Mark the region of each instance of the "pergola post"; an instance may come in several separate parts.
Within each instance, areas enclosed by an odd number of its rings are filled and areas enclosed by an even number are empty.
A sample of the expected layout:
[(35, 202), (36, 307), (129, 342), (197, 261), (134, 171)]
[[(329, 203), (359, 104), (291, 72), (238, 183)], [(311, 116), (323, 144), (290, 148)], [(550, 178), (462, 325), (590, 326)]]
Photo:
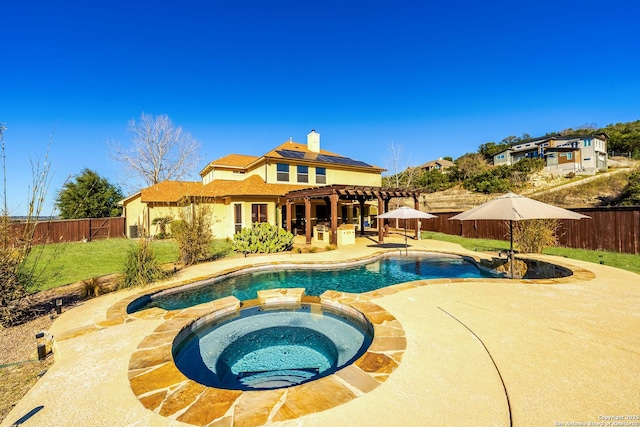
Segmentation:
[(311, 202), (309, 197), (305, 197), (304, 199), (305, 205), (305, 228), (306, 244), (311, 244), (311, 239), (312, 235), (311, 230), (312, 232), (311, 225)]
[[(384, 220), (379, 218), (377, 219), (378, 225), (378, 243), (381, 243), (380, 244), (384, 243)], [(384, 208), (385, 204), (382, 198), (383, 197), (377, 196), (378, 202), (378, 217), (385, 212)]]
[(358, 198), (360, 209), (360, 234), (361, 236), (365, 236), (364, 223), (364, 215), (365, 203), (365, 199), (361, 197)]
[[(420, 238), (420, 225), (421, 219), (417, 218), (416, 217), (415, 234), (415, 240), (419, 240)], [(418, 198), (414, 196), (414, 209), (419, 210), (419, 203)]]
[(293, 234), (292, 227), (292, 214), (291, 214), (293, 202), (291, 200), (287, 200), (286, 205), (286, 227), (287, 231)]
[(337, 235), (338, 201), (338, 194), (334, 193), (330, 195), (331, 209), (331, 228), (330, 243), (336, 246), (336, 248), (338, 244), (337, 239)]

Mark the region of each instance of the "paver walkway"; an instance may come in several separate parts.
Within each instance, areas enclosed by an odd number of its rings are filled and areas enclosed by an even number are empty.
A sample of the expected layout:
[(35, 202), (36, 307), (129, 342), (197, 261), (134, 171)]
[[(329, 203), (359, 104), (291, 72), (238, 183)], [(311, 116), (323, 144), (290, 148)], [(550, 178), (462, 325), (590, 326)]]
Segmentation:
[[(524, 426), (585, 425), (610, 422), (640, 423), (640, 275), (610, 267), (549, 256), (535, 257), (593, 273), (577, 275), (557, 282), (509, 280), (426, 281), (419, 286), (388, 294), (382, 291), (370, 300), (394, 316), (404, 329), (407, 347), (397, 368), (382, 384), (343, 405), (273, 425), (338, 426), (511, 425)], [(109, 426), (187, 426), (145, 408), (134, 394), (128, 376), (130, 359), (141, 341), (165, 321), (155, 315), (125, 321), (108, 317), (116, 303), (139, 293), (140, 289), (103, 295), (60, 315), (49, 331), (56, 337), (56, 362), (14, 409), (1, 425), (46, 426), (56, 425)], [(222, 260), (185, 269), (171, 280), (175, 283), (200, 278), (243, 265), (267, 262), (324, 262), (363, 257), (381, 251), (371, 240), (359, 238), (355, 246), (314, 254), (283, 254)], [(450, 243), (427, 240), (410, 242), (411, 248), (481, 256)], [(402, 242), (402, 238), (390, 237), (387, 242)]]

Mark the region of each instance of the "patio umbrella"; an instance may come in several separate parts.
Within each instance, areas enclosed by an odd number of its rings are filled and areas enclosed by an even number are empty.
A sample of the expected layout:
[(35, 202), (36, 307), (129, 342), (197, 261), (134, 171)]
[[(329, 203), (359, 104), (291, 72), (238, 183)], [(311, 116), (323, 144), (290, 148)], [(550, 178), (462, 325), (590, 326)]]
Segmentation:
[(408, 255), (408, 247), (406, 231), (406, 220), (409, 219), (436, 218), (436, 216), (428, 213), (404, 206), (401, 207), (377, 216), (378, 218), (385, 219), (401, 219), (405, 220), (404, 224), (405, 244), (405, 251)]
[(453, 220), (508, 220), (510, 228), (510, 246), (511, 276), (513, 279), (513, 262), (514, 258), (513, 245), (513, 221), (533, 219), (585, 219), (590, 217), (525, 197), (510, 192), (465, 212), (458, 214), (448, 219)]

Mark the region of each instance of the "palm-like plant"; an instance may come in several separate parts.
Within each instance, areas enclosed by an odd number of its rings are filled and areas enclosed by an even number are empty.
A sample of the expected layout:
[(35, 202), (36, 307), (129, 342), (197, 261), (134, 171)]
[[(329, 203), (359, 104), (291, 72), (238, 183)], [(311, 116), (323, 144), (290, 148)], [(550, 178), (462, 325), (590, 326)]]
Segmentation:
[(173, 219), (171, 216), (164, 216), (162, 217), (157, 217), (152, 220), (152, 225), (157, 226), (158, 228), (158, 233), (157, 237), (162, 237), (166, 236), (166, 231), (167, 225), (169, 225)]

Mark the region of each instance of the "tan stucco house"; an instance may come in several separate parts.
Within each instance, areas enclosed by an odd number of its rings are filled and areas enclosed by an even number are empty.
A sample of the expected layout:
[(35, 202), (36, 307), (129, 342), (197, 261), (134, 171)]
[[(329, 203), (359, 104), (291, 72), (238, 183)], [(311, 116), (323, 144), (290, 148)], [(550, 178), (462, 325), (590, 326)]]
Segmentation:
[[(153, 235), (159, 231), (152, 224), (154, 218), (168, 216), (179, 218), (180, 211), (199, 203), (208, 204), (213, 214), (212, 230), (215, 238), (232, 238), (235, 232), (256, 222), (268, 222), (285, 228), (288, 222), (294, 232), (303, 230), (308, 218), (304, 203), (286, 208), (285, 194), (297, 190), (329, 186), (336, 184), (377, 187), (381, 187), (381, 175), (384, 169), (331, 152), (320, 149), (320, 133), (311, 130), (307, 137), (307, 143), (303, 144), (289, 140), (261, 156), (231, 154), (211, 162), (200, 172), (201, 182), (165, 181), (144, 189), (122, 201), (123, 214), (126, 218), (126, 228), (128, 237), (135, 237), (142, 234)], [(376, 204), (364, 206), (357, 203), (345, 201), (340, 207), (341, 222), (356, 222), (355, 217), (367, 216), (377, 212)], [(311, 204), (311, 218), (314, 226), (328, 219), (328, 204), (319, 199)], [(290, 222), (286, 220), (287, 211), (291, 216)]]

